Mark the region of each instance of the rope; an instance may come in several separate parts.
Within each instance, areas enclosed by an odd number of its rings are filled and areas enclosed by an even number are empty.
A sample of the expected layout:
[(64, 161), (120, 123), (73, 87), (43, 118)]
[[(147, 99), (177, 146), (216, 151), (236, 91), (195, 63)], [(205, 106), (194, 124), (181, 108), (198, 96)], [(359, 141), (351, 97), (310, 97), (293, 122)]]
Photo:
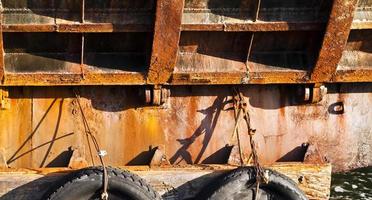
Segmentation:
[[(250, 119), (250, 117), (248, 111), (246, 110), (245, 114), (245, 118), (246, 120), (249, 133), (250, 141), (252, 152), (252, 154), (251, 154), (256, 170), (256, 189), (255, 200), (258, 200), (260, 195), (259, 194), (259, 188), (261, 180), (262, 179), (266, 182), (268, 182), (268, 180), (266, 180), (261, 167), (258, 161), (258, 158), (255, 146), (256, 146), (254, 141), (253, 139), (253, 135), (255, 132), (256, 131), (251, 128)], [(260, 9), (261, 5), (261, 0), (257, 0), (257, 7), (255, 17), (253, 21), (256, 22), (259, 16)], [(249, 61), (253, 44), (254, 37), (254, 33), (252, 33), (252, 36), (250, 42), (248, 57), (247, 62), (247, 67)]]
[(236, 106), (237, 104), (235, 101), (237, 99), (234, 99), (234, 103), (235, 118), (235, 122), (234, 131), (232, 136), (232, 140), (235, 136), (235, 133), (237, 138), (238, 143), (239, 155), (241, 166), (245, 165), (244, 164), (244, 162), (243, 149), (242, 151), (240, 136), (238, 127), (239, 123), (241, 117), (240, 116), (242, 112), (241, 113), (241, 109), (240, 109)]
[[(247, 75), (249, 78), (249, 74), (250, 68), (249, 70), (249, 65), (252, 49), (253, 44), (254, 40), (255, 34), (256, 33), (252, 32), (249, 45), (248, 49), (246, 67)], [(255, 17), (253, 18), (253, 22), (256, 22), (258, 19), (261, 6), (261, 0), (256, 0), (258, 1), (257, 4), (257, 8), (255, 13)]]
[(103, 169), (103, 191), (101, 195), (101, 199), (104, 200), (108, 200), (108, 191), (107, 193), (108, 187), (108, 177), (107, 168), (103, 157), (107, 155), (106, 151), (102, 150), (101, 149), (98, 142), (96, 138), (92, 133), (89, 125), (84, 112), (81, 105), (80, 101), (80, 97), (79, 93), (80, 92), (75, 89), (74, 88), (74, 92), (79, 108), (81, 113), (85, 131), (90, 137), (93, 143), (96, 150), (101, 164)]
[[(259, 187), (261, 182), (268, 183), (269, 181), (268, 176), (260, 165), (257, 151), (257, 147), (253, 136), (255, 135), (256, 130), (252, 128), (251, 124), (250, 117), (247, 107), (247, 103), (244, 98), (243, 94), (236, 88), (235, 87), (233, 91), (234, 93), (234, 106), (235, 110), (238, 109), (238, 113), (236, 118), (235, 119), (235, 123), (233, 135), (232, 137), (235, 137), (236, 133), (238, 133), (238, 128), (237, 128), (241, 118), (243, 112), (243, 120), (244, 118), (247, 126), (250, 142), (251, 152), (250, 156), (249, 161), (253, 160), (253, 165), (255, 169), (256, 173), (256, 191), (255, 200), (259, 199)], [(239, 149), (241, 149), (240, 139), (239, 138), (239, 134), (237, 134), (238, 142)], [(241, 165), (244, 165), (242, 157), (242, 153), (240, 151), (241, 161)]]
[[(81, 76), (83, 80), (85, 79), (84, 64), (84, 60), (85, 54), (84, 56), (85, 48), (85, 33), (81, 33), (81, 45), (80, 60), (80, 64)], [(85, 0), (82, 0), (81, 5), (81, 23), (84, 24), (85, 22)]]

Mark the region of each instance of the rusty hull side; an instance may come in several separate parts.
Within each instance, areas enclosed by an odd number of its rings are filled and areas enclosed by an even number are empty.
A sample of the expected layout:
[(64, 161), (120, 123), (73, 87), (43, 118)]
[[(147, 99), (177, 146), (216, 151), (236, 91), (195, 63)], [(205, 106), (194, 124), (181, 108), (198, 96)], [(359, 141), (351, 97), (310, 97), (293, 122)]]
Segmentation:
[[(186, 86), (170, 87), (172, 94), (168, 102), (162, 107), (146, 107), (142, 102), (141, 87), (120, 87), (81, 87), (81, 91), (83, 108), (86, 114), (90, 125), (102, 148), (108, 151), (107, 163), (114, 166), (133, 165), (148, 165), (157, 146), (165, 147), (166, 158), (173, 164), (195, 164), (199, 163), (210, 164), (225, 164), (231, 149), (227, 145), (233, 144), (231, 137), (234, 121), (231, 106), (231, 86)], [(321, 103), (310, 105), (298, 103), (295, 93), (297, 87), (292, 85), (270, 86), (245, 86), (241, 89), (249, 100), (249, 108), (254, 126), (257, 130), (256, 138), (261, 161), (268, 164), (278, 161), (302, 161), (306, 149), (302, 144), (307, 143), (317, 146), (322, 156), (333, 164), (334, 170), (338, 171), (367, 166), (372, 164), (372, 112), (369, 108), (372, 102), (372, 84), (342, 84), (338, 85), (329, 85), (329, 93)], [(80, 113), (71, 89), (67, 87), (46, 88), (36, 87), (10, 87), (11, 109), (0, 111), (0, 144), (8, 165), (15, 168), (66, 167), (74, 149), (78, 149), (88, 163), (98, 162), (95, 158), (92, 161)], [(248, 137), (244, 134), (242, 138), (245, 152), (250, 152)]]

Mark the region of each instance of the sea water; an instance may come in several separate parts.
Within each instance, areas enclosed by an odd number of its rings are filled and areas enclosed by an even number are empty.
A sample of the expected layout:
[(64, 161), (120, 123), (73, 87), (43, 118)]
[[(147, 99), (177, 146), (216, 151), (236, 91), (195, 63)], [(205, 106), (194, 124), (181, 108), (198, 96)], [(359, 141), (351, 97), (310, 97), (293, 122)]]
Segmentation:
[(357, 199), (364, 200), (372, 200), (372, 167), (364, 168), (344, 173), (337, 173), (332, 175), (331, 200), (359, 200)]

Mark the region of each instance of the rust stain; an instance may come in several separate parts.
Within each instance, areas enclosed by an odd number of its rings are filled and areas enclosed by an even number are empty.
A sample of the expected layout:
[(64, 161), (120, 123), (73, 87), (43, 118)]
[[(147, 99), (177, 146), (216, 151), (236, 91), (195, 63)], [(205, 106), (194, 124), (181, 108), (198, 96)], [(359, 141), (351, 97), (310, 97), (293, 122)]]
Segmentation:
[(157, 4), (155, 22), (155, 26), (153, 42), (151, 58), (150, 66), (147, 77), (148, 83), (153, 84), (162, 84), (166, 83), (171, 76), (172, 71), (173, 72), (176, 62), (178, 50), (178, 45), (180, 37), (181, 31), (181, 24), (182, 16), (184, 5), (184, 0), (175, 0), (171, 2), (166, 0), (158, 0)]
[[(259, 20), (253, 23), (251, 17), (256, 3), (252, 1), (188, 1), (180, 0), (174, 1), (170, 4), (166, 1), (138, 1), (134, 2), (126, 1), (110, 1), (104, 2), (90, 1), (86, 3), (86, 9), (81, 9), (81, 2), (60, 3), (56, 2), (20, 3), (5, 2), (1, 28), (2, 32), (12, 35), (21, 33), (30, 34), (40, 32), (47, 34), (61, 33), (69, 35), (76, 33), (110, 33), (117, 32), (124, 36), (130, 32), (138, 34), (145, 32), (154, 33), (152, 38), (146, 41), (146, 49), (152, 48), (152, 52), (146, 50), (143, 60), (151, 61), (140, 66), (141, 70), (106, 72), (100, 69), (87, 68), (87, 79), (81, 79), (77, 66), (69, 66), (73, 68), (59, 73), (53, 71), (32, 73), (8, 72), (2, 85), (7, 86), (27, 86), (84, 85), (133, 85), (156, 84), (189, 85), (239, 84), (243, 83), (250, 84), (302, 83), (329, 82), (371, 82), (370, 69), (348, 69), (335, 72), (351, 28), (359, 32), (365, 32), (371, 24), (368, 20), (352, 20), (357, 0), (337, 0), (333, 2), (326, 2), (318, 7), (311, 9), (307, 9), (308, 2), (298, 2), (294, 4), (296, 11), (287, 11), (291, 5), (284, 2), (280, 10), (268, 8), (266, 12), (260, 13)], [(194, 32), (196, 38), (206, 33), (232, 33), (241, 32), (242, 36), (246, 32), (265, 32), (290, 35), (295, 31), (295, 35), (304, 35), (310, 32), (317, 32), (322, 31), (326, 28), (321, 50), (307, 45), (303, 48), (304, 54), (319, 54), (318, 60), (309, 79), (312, 62), (302, 70), (293, 69), (289, 66), (280, 66), (280, 70), (269, 68), (265, 71), (252, 71), (249, 81), (242, 81), (246, 74), (242, 69), (225, 72), (215, 68), (219, 65), (233, 67), (242, 67), (245, 63), (233, 62), (236, 58), (230, 56), (230, 51), (217, 56), (223, 58), (213, 59), (188, 60), (185, 65), (191, 65), (193, 61), (198, 65), (212, 66), (215, 71), (179, 71), (173, 73), (177, 61), (178, 53), (181, 32), (186, 33)], [(239, 47), (236, 43), (246, 43), (244, 39), (235, 38), (225, 39), (217, 38), (207, 47), (212, 49), (227, 41), (231, 42), (237, 40), (232, 46), (233, 50)], [(329, 17), (327, 27), (325, 27), (325, 14), (331, 4), (333, 5)], [(1, 45), (6, 46), (13, 42), (4, 41)], [(4, 71), (4, 65), (0, 70), (0, 80)], [(61, 58), (61, 63), (68, 63), (67, 59)], [(368, 45), (366, 39), (358, 43)], [(301, 12), (301, 16), (297, 16), (297, 10)], [(365, 62), (366, 57), (358, 59)], [(217, 55), (207, 55), (213, 58)], [(83, 15), (85, 20), (80, 20)], [(42, 52), (30, 52), (37, 54)], [(5, 52), (10, 50), (5, 48)]]
[(152, 25), (132, 24), (124, 25), (109, 23), (86, 23), (82, 24), (3, 24), (2, 27), (4, 32), (46, 32), (69, 33), (101, 33), (122, 32), (151, 32), (152, 28)]
[(237, 23), (235, 24), (231, 23), (219, 24), (182, 24), (182, 31), (215, 31), (238, 32), (260, 32), (281, 31), (303, 31), (324, 30), (325, 24), (321, 22), (307, 22), (309, 23), (303, 22), (265, 22), (249, 23), (250, 22), (242, 24)]
[(355, 9), (357, 5), (358, 0), (335, 0), (331, 11), (321, 50), (320, 49), (318, 60), (311, 76), (311, 80), (318, 82), (325, 82), (329, 81), (333, 77), (336, 72), (337, 67), (342, 55), (342, 53), (346, 45), (353, 19)]
[[(90, 23), (77, 23), (81, 17), (71, 13), (70, 17), (60, 13), (46, 14), (34, 12), (27, 15), (20, 24), (8, 22), (16, 18), (9, 16), (0, 27), (12, 39), (14, 32), (23, 32), (27, 35), (33, 32), (43, 32), (48, 36), (56, 34), (79, 35), (75, 33), (90, 33), (107, 32), (108, 38), (116, 34), (123, 38), (131, 34), (140, 35), (144, 32), (154, 32), (154, 39), (150, 33), (133, 41), (116, 44), (103, 43), (101, 52), (87, 52), (93, 55), (121, 50), (120, 45), (129, 45), (123, 54), (141, 54), (136, 61), (150, 59), (150, 63), (129, 63), (134, 69), (120, 68), (108, 69), (86, 66), (84, 80), (81, 76), (77, 63), (67, 64), (66, 58), (58, 58), (65, 68), (60, 71), (35, 72), (29, 73), (6, 71), (3, 86), (70, 86), (66, 87), (11, 87), (11, 110), (0, 111), (0, 144), (11, 167), (65, 167), (70, 157), (71, 149), (81, 149), (81, 156), (91, 164), (97, 163), (96, 152), (89, 147), (81, 116), (70, 87), (84, 85), (81, 89), (83, 109), (93, 133), (97, 138), (101, 147), (108, 152), (107, 162), (111, 165), (148, 165), (157, 146), (164, 146), (166, 157), (174, 164), (223, 164), (228, 158), (230, 141), (235, 121), (232, 110), (228, 110), (232, 84), (239, 85), (248, 99), (253, 122), (257, 132), (256, 136), (261, 161), (266, 164), (282, 160), (291, 161), (299, 158), (302, 143), (314, 142), (330, 161), (336, 163), (336, 171), (347, 161), (348, 168), (363, 166), (371, 162), (371, 153), (360, 154), (361, 149), (353, 149), (353, 154), (344, 153), (347, 146), (346, 138), (353, 144), (358, 144), (363, 140), (371, 142), (366, 130), (371, 129), (370, 119), (357, 114), (369, 109), (362, 102), (371, 104), (371, 96), (357, 96), (371, 93), (370, 83), (346, 89), (342, 95), (339, 90), (327, 95), (326, 100), (315, 105), (307, 105), (289, 100), (294, 91), (271, 84), (286, 83), (289, 89), (296, 83), (310, 84), (320, 82), (334, 83), (341, 82), (372, 82), (372, 70), (363, 67), (336, 69), (350, 31), (356, 0), (335, 0), (330, 15), (318, 61), (312, 75), (307, 66), (272, 66), (268, 63), (263, 63), (264, 67), (250, 66), (249, 80), (244, 83), (251, 86), (240, 86), (247, 72), (245, 66), (248, 32), (271, 32), (262, 34), (283, 36), (292, 39), (299, 35), (300, 41), (308, 35), (324, 30), (324, 21), (320, 19), (304, 21), (266, 21), (263, 17), (256, 23), (248, 22), (242, 15), (252, 1), (242, 1), (236, 6), (233, 1), (212, 5), (205, 0), (177, 1), (158, 0), (154, 11), (154, 1), (109, 1), (105, 3), (107, 9), (95, 9), (98, 5), (87, 1), (86, 20)], [(145, 84), (168, 84), (173, 93), (169, 101), (161, 107), (146, 107), (139, 94)], [(290, 41), (284, 45), (293, 47), (292, 51), (300, 51), (306, 58), (319, 51), (307, 43)], [(362, 51), (368, 56), (370, 51), (370, 43), (361, 37), (360, 41), (348, 43), (346, 49)], [(359, 112), (331, 113), (329, 106), (334, 101), (348, 102), (346, 112), (352, 107)], [(185, 15), (184, 3), (189, 10), (187, 15), (210, 16), (206, 23), (198, 23), (200, 17), (196, 17), (186, 23), (182, 21)], [(261, 49), (263, 53), (288, 50), (274, 40), (273, 45), (256, 44), (258, 48), (268, 46), (275, 49)], [(242, 124), (241, 131), (244, 151), (248, 154), (250, 150), (247, 132)], [(60, 5), (75, 12), (77, 8), (74, 3)], [(18, 53), (22, 48), (5, 48), (6, 53)], [(49, 50), (38, 46), (34, 54), (45, 53)], [(357, 120), (366, 119), (366, 124), (351, 125)], [(101, 11), (102, 21), (93, 13), (94, 9)], [(234, 6), (233, 12), (227, 13), (224, 6)], [(5, 72), (0, 57), (0, 78)], [(54, 7), (46, 0), (41, 7)], [(5, 46), (17, 45), (16, 40), (11, 40)], [(134, 21), (124, 25), (117, 21)], [(124, 85), (128, 87), (116, 87), (107, 85)], [(74, 49), (74, 45), (69, 43), (68, 48)], [(57, 46), (50, 49), (61, 51)], [(63, 57), (72, 56), (63, 52)], [(141, 48), (136, 48), (140, 40)], [(152, 15), (156, 16), (154, 25)], [(199, 55), (186, 57), (191, 54)], [(2, 50), (0, 42), (0, 55)]]
[[(31, 142), (29, 141), (24, 142), (24, 138), (28, 137), (32, 130), (31, 124), (32, 100), (25, 97), (32, 93), (27, 89), (23, 90), (20, 88), (14, 88), (10, 90), (12, 97), (19, 97), (15, 99), (11, 99), (11, 109), (7, 110), (0, 111), (0, 121), (3, 127), (0, 131), (0, 146), (4, 149), (5, 153), (5, 158), (9, 166), (13, 167), (19, 165), (28, 165), (32, 160), (29, 154), (25, 156), (24, 155), (23, 159), (17, 160), (12, 161), (11, 158), (14, 157), (14, 152), (19, 152), (20, 155), (27, 151), (27, 149), (31, 148)], [(19, 149), (23, 145), (25, 149)], [(5, 124), (7, 126), (5, 129)]]
[[(3, 30), (2, 26), (3, 22), (3, 14), (1, 10), (0, 15), (0, 83), (2, 84), (4, 80), (5, 72), (5, 67), (4, 58), (5, 54), (4, 50), (3, 35)], [(2, 9), (1, 7), (0, 9)]]
[[(183, 86), (173, 90), (168, 107), (164, 108), (142, 107), (137, 96), (132, 94), (138, 93), (137, 88), (104, 87), (91, 87), (81, 88), (82, 104), (89, 123), (102, 148), (108, 151), (107, 163), (111, 165), (148, 165), (151, 159), (156, 146), (164, 145), (167, 158), (175, 164), (224, 163), (229, 155), (228, 147), (234, 125), (233, 111), (228, 109), (230, 107), (231, 87), (227, 86), (219, 87), (208, 86), (190, 87)], [(337, 98), (338, 93), (328, 95), (324, 102), (311, 106), (293, 104), (294, 102), (287, 100), (292, 94), (276, 86), (246, 87), (242, 90), (249, 99), (252, 122), (257, 131), (256, 139), (259, 147), (259, 154), (263, 163), (269, 164), (281, 159), (296, 160), (301, 153), (301, 144), (314, 141), (321, 151), (331, 162), (335, 163), (335, 169), (339, 170), (344, 163), (355, 155), (356, 149), (353, 155), (344, 152), (348, 143), (357, 143), (363, 139), (369, 141), (361, 132), (369, 127), (371, 123), (352, 125), (352, 118), (363, 119), (366, 115), (356, 116), (359, 112), (350, 112), (350, 106), (355, 104), (354, 109), (365, 109), (360, 102), (371, 101), (370, 95), (361, 96), (360, 92), (368, 93), (368, 85), (360, 85), (356, 87), (346, 87), (342, 92), (350, 92), (346, 96), (341, 94), (342, 99)], [(5, 150), (8, 161), (16, 152), (16, 156), (24, 155), (9, 163), (11, 167), (40, 167), (44, 160), (44, 166), (64, 166), (68, 161), (67, 153), (70, 147), (81, 149), (84, 158), (91, 164), (91, 160), (80, 113), (76, 111), (76, 105), (70, 88), (33, 88), (33, 96), (27, 90), (23, 94), (20, 89), (11, 90), (12, 109), (0, 112), (2, 129), (0, 129), (1, 145)], [(329, 114), (328, 107), (336, 101), (353, 102), (345, 105), (345, 114)], [(241, 130), (243, 148), (246, 153), (250, 152), (248, 136), (242, 123)], [(361, 165), (357, 159), (348, 165), (350, 168)], [(61, 104), (62, 106), (61, 122), (56, 131)], [(45, 158), (53, 138), (56, 140)], [(31, 142), (26, 140), (34, 130)], [(94, 151), (93, 160), (98, 163)], [(52, 161), (60, 157), (60, 163)], [(351, 133), (362, 135), (353, 137)], [(355, 89), (360, 93), (352, 93)], [(21, 146), (26, 141), (26, 146)]]

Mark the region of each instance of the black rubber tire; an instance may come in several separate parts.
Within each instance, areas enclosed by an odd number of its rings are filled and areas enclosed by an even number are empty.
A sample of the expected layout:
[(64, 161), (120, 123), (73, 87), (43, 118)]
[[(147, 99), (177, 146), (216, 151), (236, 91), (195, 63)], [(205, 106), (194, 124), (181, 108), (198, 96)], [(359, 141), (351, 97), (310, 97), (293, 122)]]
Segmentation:
[[(62, 180), (60, 184), (54, 187), (47, 193), (43, 199), (54, 200), (96, 200), (100, 199), (102, 190), (102, 183), (103, 171), (101, 167), (93, 167), (91, 168), (83, 169), (72, 173), (68, 175)], [(107, 168), (108, 175), (109, 179), (108, 190), (110, 200), (122, 199), (139, 200), (156, 200), (161, 199), (160, 195), (140, 177), (127, 171), (113, 168)]]
[[(256, 181), (255, 176), (256, 172), (254, 168), (250, 167), (241, 167), (225, 174), (221, 177), (214, 181), (201, 191), (198, 199), (224, 200), (239, 199), (243, 199), (242, 195), (240, 191), (245, 191), (244, 199), (249, 199), (250, 196), (252, 200), (255, 194), (256, 186)], [(260, 199), (273, 199), (296, 200), (306, 200), (308, 199), (304, 193), (299, 189), (296, 183), (284, 175), (279, 173), (272, 170), (264, 169), (268, 170), (269, 178), (269, 184), (263, 184), (265, 183), (260, 184), (260, 190), (262, 194)], [(246, 194), (250, 194), (249, 196)]]

